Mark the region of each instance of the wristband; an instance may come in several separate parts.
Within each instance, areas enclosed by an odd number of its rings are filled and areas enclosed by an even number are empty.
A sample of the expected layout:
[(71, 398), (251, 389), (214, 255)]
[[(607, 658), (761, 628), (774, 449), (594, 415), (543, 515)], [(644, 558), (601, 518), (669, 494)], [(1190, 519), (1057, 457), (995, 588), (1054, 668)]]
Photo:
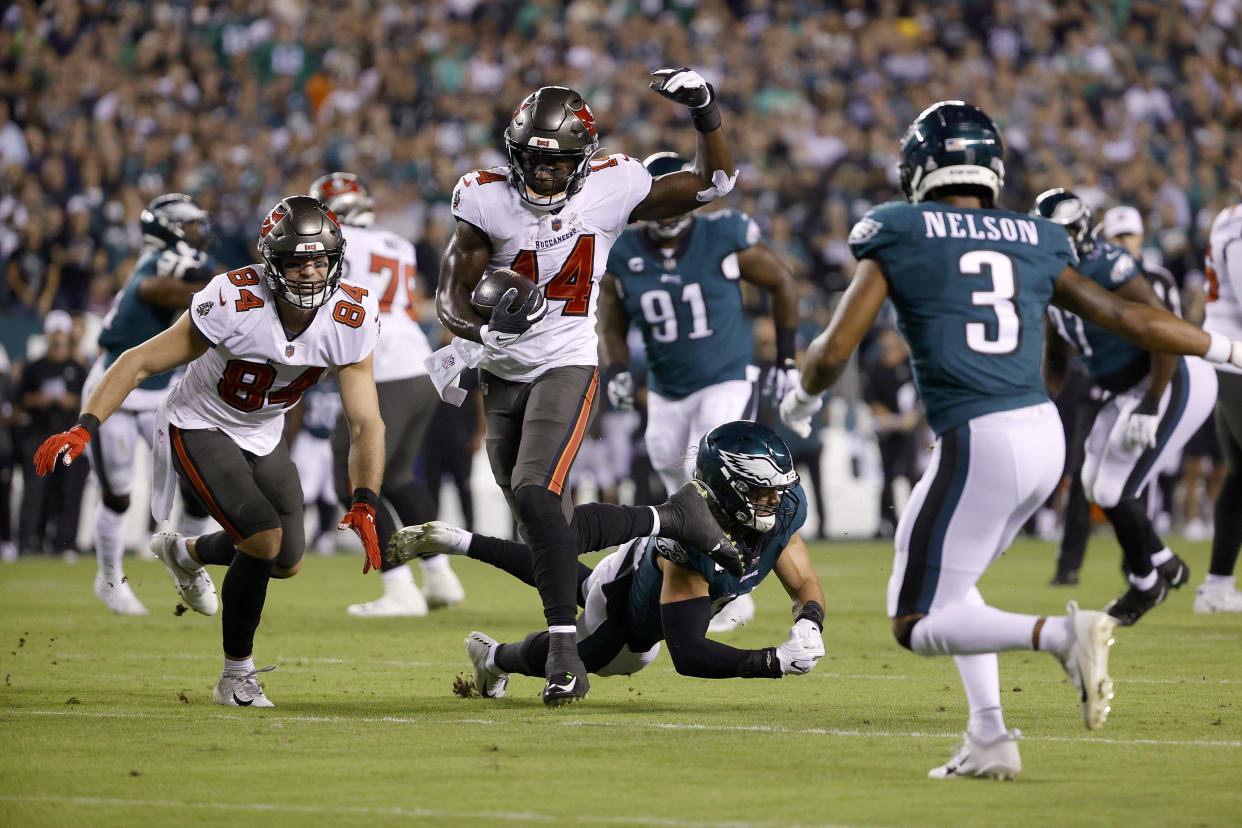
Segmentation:
[(706, 83), (711, 98), (708, 103), (696, 109), (691, 109), (692, 121), (695, 129), (702, 133), (708, 133), (720, 127), (721, 117), (718, 110), (715, 91), (711, 83)]
[(737, 676), (741, 678), (781, 678), (782, 674), (776, 647), (770, 647), (758, 650), (749, 650), (738, 666)]
[(1230, 360), (1233, 348), (1233, 344), (1229, 337), (1215, 331), (1205, 331), (1210, 337), (1210, 342), (1206, 352), (1203, 357), (1206, 361), (1214, 363), (1224, 363)]
[(823, 607), (816, 601), (808, 601), (801, 609), (795, 617), (795, 623), (804, 619), (811, 620), (818, 628), (822, 633), (825, 612)]
[(792, 327), (778, 326), (776, 330), (776, 342), (777, 364), (782, 366), (787, 359), (792, 362), (796, 360), (796, 328)]
[(356, 504), (361, 503), (370, 507), (373, 511), (378, 509), (379, 503), (379, 498), (377, 494), (368, 488), (363, 487), (359, 487), (354, 489), (352, 497), (352, 502)]
[(613, 362), (603, 371), (603, 376), (606, 384), (619, 374), (628, 371), (628, 369), (626, 365), (620, 362)]
[(795, 399), (801, 406), (811, 402), (819, 396), (818, 394), (811, 394), (805, 391), (801, 383), (796, 383), (791, 393), (794, 395)]
[(77, 425), (87, 432), (88, 436), (93, 440), (97, 435), (100, 424), (99, 418), (93, 414), (87, 413), (83, 413), (79, 418)]

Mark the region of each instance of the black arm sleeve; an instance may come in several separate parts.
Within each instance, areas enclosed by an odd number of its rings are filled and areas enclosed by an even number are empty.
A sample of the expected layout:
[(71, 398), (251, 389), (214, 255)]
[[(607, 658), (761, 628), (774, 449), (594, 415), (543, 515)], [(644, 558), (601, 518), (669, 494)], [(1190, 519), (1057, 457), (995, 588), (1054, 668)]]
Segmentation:
[(709, 598), (705, 596), (661, 605), (661, 618), (667, 644), (675, 669), (679, 674), (707, 678), (759, 677), (777, 678), (781, 675), (774, 648), (762, 650), (745, 650), (732, 647), (705, 637), (710, 618), (711, 603)]

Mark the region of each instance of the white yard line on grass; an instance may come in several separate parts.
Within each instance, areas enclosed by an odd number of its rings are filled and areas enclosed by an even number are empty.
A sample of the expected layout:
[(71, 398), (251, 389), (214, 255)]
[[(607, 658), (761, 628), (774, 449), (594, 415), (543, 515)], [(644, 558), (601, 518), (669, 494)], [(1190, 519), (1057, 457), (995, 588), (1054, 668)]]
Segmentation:
[[(301, 805), (294, 803), (267, 803), (207, 802), (42, 795), (0, 795), (0, 801), (56, 805), (77, 805), (94, 808), (102, 806), (182, 810), (190, 808), (221, 811), (359, 815), (449, 819), (454, 821), (469, 820), (495, 820), (525, 822), (564, 822), (566, 817), (535, 812), (457, 811), (412, 807), (326, 806)], [(749, 821), (707, 822), (635, 815), (578, 814), (574, 819), (589, 823), (629, 824), (663, 826), (671, 828), (705, 828), (709, 826), (723, 826), (727, 828), (754, 828), (758, 826), (820, 826), (824, 828), (851, 828), (837, 823), (790, 823), (783, 821)]]
[[(600, 727), (718, 732), (751, 732), (796, 735), (821, 735), (842, 737), (944, 739), (960, 738), (960, 732), (924, 732), (866, 731), (854, 729), (812, 728), (790, 728), (760, 725), (753, 726), (641, 721), (615, 722), (576, 719), (554, 723), (566, 727)], [(215, 718), (272, 723), (286, 722), (333, 723), (394, 723), (440, 725), (526, 726), (536, 722), (491, 719), (487, 718), (371, 717), (280, 715), (270, 713), (247, 715), (220, 713)], [(1142, 745), (1242, 748), (1242, 740), (1186, 740), (1120, 739), (1097, 737), (1024, 736), (1023, 742), (1061, 742)], [(9, 710), (0, 712), (0, 720), (7, 716), (77, 716), (91, 718), (147, 718), (154, 719), (183, 718), (183, 714), (112, 711), (40, 710)]]

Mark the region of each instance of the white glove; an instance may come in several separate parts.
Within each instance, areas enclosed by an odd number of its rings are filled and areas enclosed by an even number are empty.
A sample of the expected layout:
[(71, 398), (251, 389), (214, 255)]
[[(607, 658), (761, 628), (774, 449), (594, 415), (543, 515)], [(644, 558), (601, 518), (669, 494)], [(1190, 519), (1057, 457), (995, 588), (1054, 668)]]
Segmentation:
[(206, 252), (197, 250), (184, 241), (178, 241), (175, 245), (166, 249), (157, 260), (156, 267), (157, 275), (183, 279), (190, 275), (203, 276), (202, 271), (207, 266), (208, 256)]
[(818, 661), (826, 652), (820, 630), (812, 620), (804, 618), (795, 623), (791, 629), (789, 639), (776, 648), (782, 674), (804, 674), (813, 670)]
[(800, 372), (792, 359), (787, 359), (784, 364), (779, 364), (772, 369), (770, 380), (772, 384), (772, 399), (781, 401), (796, 387), (800, 386), (801, 382)]
[(1129, 415), (1124, 434), (1124, 444), (1128, 450), (1153, 448), (1157, 441), (1157, 432), (1160, 421), (1159, 414), (1145, 414), (1136, 412)]
[(822, 395), (808, 395), (803, 389), (799, 380), (792, 390), (783, 397), (780, 403), (780, 416), (785, 425), (801, 437), (806, 438), (811, 434), (811, 418), (819, 411), (823, 404)]
[(607, 397), (613, 408), (618, 411), (631, 411), (634, 406), (634, 382), (631, 373), (627, 371), (622, 371), (613, 376), (609, 381), (607, 387)]
[(723, 170), (715, 170), (712, 175), (712, 187), (696, 193), (696, 200), (702, 203), (714, 201), (725, 196), (733, 189), (740, 170), (734, 170), (731, 176), (726, 174)]

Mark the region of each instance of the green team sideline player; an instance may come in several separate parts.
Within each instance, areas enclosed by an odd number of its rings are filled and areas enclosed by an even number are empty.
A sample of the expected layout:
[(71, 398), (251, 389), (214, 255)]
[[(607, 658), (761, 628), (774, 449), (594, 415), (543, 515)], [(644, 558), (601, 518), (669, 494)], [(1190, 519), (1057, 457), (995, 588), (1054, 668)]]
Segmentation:
[[(738, 545), (745, 569), (727, 573), (691, 543), (674, 541), (664, 527), (612, 518), (634, 508), (589, 503), (574, 510), (579, 555), (623, 543), (592, 570), (579, 563), (577, 598), (583, 610), (577, 620), (577, 650), (587, 670), (600, 676), (633, 674), (652, 662), (665, 639), (676, 671), (684, 675), (708, 678), (779, 678), (787, 673), (808, 673), (825, 653), (822, 637), (824, 595), (798, 531), (806, 517), (806, 502), (787, 446), (771, 429), (751, 421), (734, 421), (717, 426), (702, 438), (697, 456), (696, 477), (710, 492), (713, 511)], [(745, 651), (705, 638), (711, 613), (753, 588), (773, 572), (793, 600), (794, 623), (787, 641), (776, 647)], [(402, 560), (437, 553), (464, 555), (495, 565), (533, 586), (533, 555), (527, 545), (470, 533), (437, 521), (396, 531), (388, 548), (389, 557)], [(481, 632), (472, 632), (464, 642), (473, 665), (476, 689), (487, 698), (503, 697), (511, 673), (543, 677), (549, 633), (537, 630), (520, 643), (500, 644)]]
[(1001, 133), (984, 112), (958, 100), (931, 105), (912, 123), (901, 142), (899, 173), (908, 202), (876, 206), (854, 227), (848, 240), (859, 264), (828, 328), (810, 344), (800, 385), (781, 402), (781, 416), (790, 427), (805, 432), (825, 390), (842, 375), (850, 357), (887, 298), (895, 305), (900, 332), (910, 345), (915, 382), (936, 437), (933, 455), (899, 522), (886, 606), (897, 642), (921, 655), (953, 655), (965, 688), (970, 711), (965, 740), (949, 762), (928, 772), (932, 778), (1015, 777), (1021, 770), (1016, 731), (1007, 730), (1001, 713), (997, 652), (1022, 649), (1050, 652), (1062, 663), (1080, 693), (1084, 723), (1089, 730), (1103, 726), (1114, 689), (1106, 667), (1114, 623), (1106, 614), (1067, 605), (1068, 615), (1042, 617), (1005, 612), (987, 605), (975, 584), (988, 566), (1007, 549), (1017, 532), (1061, 480), (1065, 436), (1040, 374), (1044, 311), (1051, 302), (1145, 347), (1242, 363), (1242, 346), (1222, 336), (1211, 336), (1163, 310), (1125, 301), (1074, 270), (1078, 258), (1065, 229), (1041, 217), (1030, 217), (994, 207), (1004, 179)]

